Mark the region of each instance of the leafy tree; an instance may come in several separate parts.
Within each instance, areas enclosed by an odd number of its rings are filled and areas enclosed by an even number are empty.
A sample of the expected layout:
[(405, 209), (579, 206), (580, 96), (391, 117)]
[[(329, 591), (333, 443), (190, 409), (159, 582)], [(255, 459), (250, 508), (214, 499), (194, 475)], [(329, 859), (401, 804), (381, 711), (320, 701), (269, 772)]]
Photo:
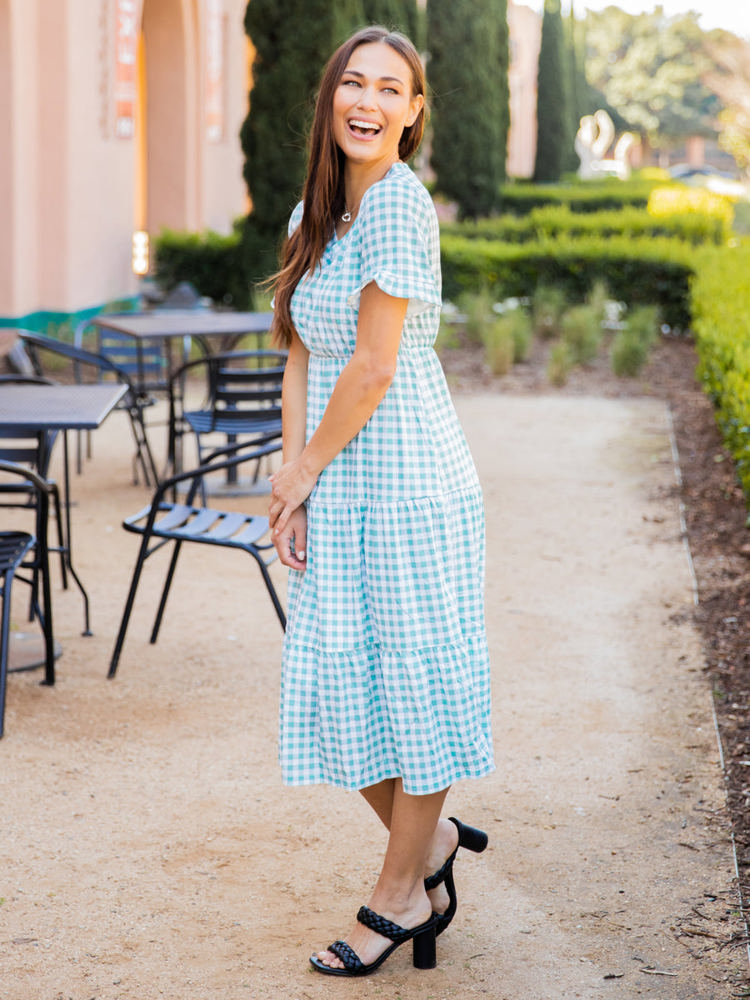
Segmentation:
[(569, 81), (560, 0), (545, 0), (542, 24), (541, 45), (539, 59), (537, 101), (537, 142), (534, 172), (534, 181), (549, 182), (559, 180), (569, 158), (569, 146), (572, 141), (570, 103), (568, 95)]
[(710, 66), (705, 37), (694, 12), (669, 18), (659, 6), (653, 12), (632, 16), (615, 7), (608, 7), (600, 12), (588, 12), (586, 19), (587, 74), (590, 81), (622, 115), (633, 129), (646, 136), (654, 148), (663, 147), (691, 135), (715, 135), (714, 119), (719, 109), (719, 101), (702, 80)]
[(460, 217), (476, 217), (490, 214), (499, 200), (499, 188), (504, 179), (509, 121), (507, 0), (430, 0), (427, 7), (427, 26), (428, 74), (433, 97), (432, 117), (433, 125), (431, 163), (436, 175), (436, 189), (456, 202)]
[(721, 101), (724, 106), (718, 117), (719, 129), (719, 145), (734, 158), (739, 168), (750, 175), (750, 43), (727, 32), (719, 31), (710, 33), (708, 50), (715, 67), (705, 78), (705, 82)]
[(306, 162), (306, 138), (313, 108), (313, 100), (324, 64), (334, 49), (350, 32), (364, 22), (361, 0), (340, 0), (335, 4), (322, 0), (287, 0), (282, 5), (275, 0), (249, 0), (245, 16), (245, 29), (255, 49), (252, 68), (253, 84), (250, 94), (250, 108), (240, 133), (245, 160), (243, 173), (252, 201), (252, 210), (243, 227), (244, 253), (249, 280), (254, 283), (269, 275), (276, 267), (278, 246), (284, 234), (289, 215), (301, 192)]

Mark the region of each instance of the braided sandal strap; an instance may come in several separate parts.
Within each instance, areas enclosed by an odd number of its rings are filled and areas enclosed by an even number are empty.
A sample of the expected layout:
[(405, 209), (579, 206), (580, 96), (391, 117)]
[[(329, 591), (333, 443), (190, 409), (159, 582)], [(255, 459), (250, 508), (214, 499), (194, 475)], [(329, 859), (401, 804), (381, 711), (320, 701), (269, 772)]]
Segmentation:
[(413, 936), (413, 932), (402, 927), (376, 913), (367, 906), (362, 906), (357, 913), (357, 920), (365, 926), (395, 943), (407, 940)]
[(328, 950), (338, 957), (342, 962), (348, 971), (356, 971), (364, 967), (363, 963), (351, 947), (344, 940), (337, 940), (330, 945)]
[(429, 891), (435, 888), (444, 882), (446, 877), (452, 868), (457, 853), (458, 845), (455, 850), (437, 872), (432, 875), (425, 878), (424, 882), (425, 890)]

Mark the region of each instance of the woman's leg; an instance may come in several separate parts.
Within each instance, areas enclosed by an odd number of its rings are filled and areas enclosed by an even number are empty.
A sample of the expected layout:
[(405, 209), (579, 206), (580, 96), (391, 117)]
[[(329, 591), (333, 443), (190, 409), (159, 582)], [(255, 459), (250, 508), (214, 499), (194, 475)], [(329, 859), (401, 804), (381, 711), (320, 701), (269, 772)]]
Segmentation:
[[(448, 820), (441, 818), (436, 827), (427, 852), (424, 873), (425, 878), (437, 871), (456, 848), (458, 835), (455, 825)], [(397, 779), (388, 779), (377, 784), (363, 788), (359, 792), (378, 816), (385, 827), (390, 831), (394, 796), (397, 783)], [(444, 913), (449, 904), (449, 895), (443, 883), (427, 893), (433, 909), (437, 913)], [(398, 779), (398, 785), (402, 784)]]
[[(403, 927), (413, 928), (427, 920), (433, 908), (424, 888), (425, 867), (448, 789), (429, 795), (415, 796), (404, 793), (401, 779), (395, 779), (390, 797), (386, 788), (374, 785), (364, 796), (383, 820), (389, 818), (389, 839), (382, 870), (368, 904), (373, 910)], [(366, 965), (374, 961), (391, 942), (358, 922), (345, 940)], [(340, 967), (344, 964), (331, 952), (323, 951), (318, 956), (322, 961), (334, 967)], [(390, 816), (387, 811), (390, 798)]]

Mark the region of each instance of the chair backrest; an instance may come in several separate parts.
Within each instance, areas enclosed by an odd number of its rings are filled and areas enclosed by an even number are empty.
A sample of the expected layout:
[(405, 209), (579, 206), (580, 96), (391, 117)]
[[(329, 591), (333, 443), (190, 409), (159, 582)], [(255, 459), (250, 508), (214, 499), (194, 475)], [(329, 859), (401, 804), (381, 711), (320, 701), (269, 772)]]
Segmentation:
[(209, 390), (212, 409), (224, 419), (236, 417), (238, 421), (261, 409), (265, 417), (280, 413), (282, 384), (286, 354), (266, 351), (241, 351), (209, 358)]
[(36, 373), (42, 376), (48, 366), (50, 355), (69, 360), (72, 364), (74, 376), (77, 382), (101, 381), (105, 375), (112, 380), (128, 385), (132, 396), (133, 386), (130, 376), (113, 362), (101, 355), (77, 345), (39, 334), (35, 334), (25, 331), (20, 331), (21, 339), (31, 360)]
[[(95, 351), (129, 376), (135, 390), (140, 394), (167, 391), (169, 384), (169, 376), (172, 369), (188, 359), (190, 351), (190, 337), (176, 338), (175, 344), (170, 337), (150, 340), (137, 339), (127, 334), (101, 326), (90, 320), (82, 323), (77, 327), (74, 340), (78, 346), (83, 346), (85, 337), (89, 334), (94, 335)], [(131, 317), (134, 313), (123, 314)], [(120, 314), (107, 314), (113, 317)]]

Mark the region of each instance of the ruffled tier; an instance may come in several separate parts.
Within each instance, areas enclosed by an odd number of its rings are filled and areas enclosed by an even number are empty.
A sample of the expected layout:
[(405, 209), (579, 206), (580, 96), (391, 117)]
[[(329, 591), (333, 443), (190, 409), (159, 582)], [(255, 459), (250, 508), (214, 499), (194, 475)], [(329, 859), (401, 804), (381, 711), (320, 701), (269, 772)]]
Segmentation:
[(359, 789), (389, 777), (402, 777), (407, 792), (426, 795), (465, 777), (477, 777), (493, 769), (489, 712), (489, 665), (483, 611), (484, 539), (481, 493), (473, 489), (403, 502), (355, 505), (310, 502), (308, 513), (307, 571), (290, 575), (289, 624), (284, 643), (281, 716), (281, 757), (284, 780), (294, 785), (324, 782)]
[(293, 785), (327, 783), (349, 789), (360, 789), (390, 778), (401, 777), (406, 793), (417, 795), (434, 793), (462, 779), (480, 777), (494, 769), (489, 713), (489, 663), (484, 636), (472, 636), (457, 646), (435, 647), (418, 651), (399, 651), (374, 645), (335, 654), (293, 640), (287, 646), (282, 684), (280, 757), (284, 782)]

